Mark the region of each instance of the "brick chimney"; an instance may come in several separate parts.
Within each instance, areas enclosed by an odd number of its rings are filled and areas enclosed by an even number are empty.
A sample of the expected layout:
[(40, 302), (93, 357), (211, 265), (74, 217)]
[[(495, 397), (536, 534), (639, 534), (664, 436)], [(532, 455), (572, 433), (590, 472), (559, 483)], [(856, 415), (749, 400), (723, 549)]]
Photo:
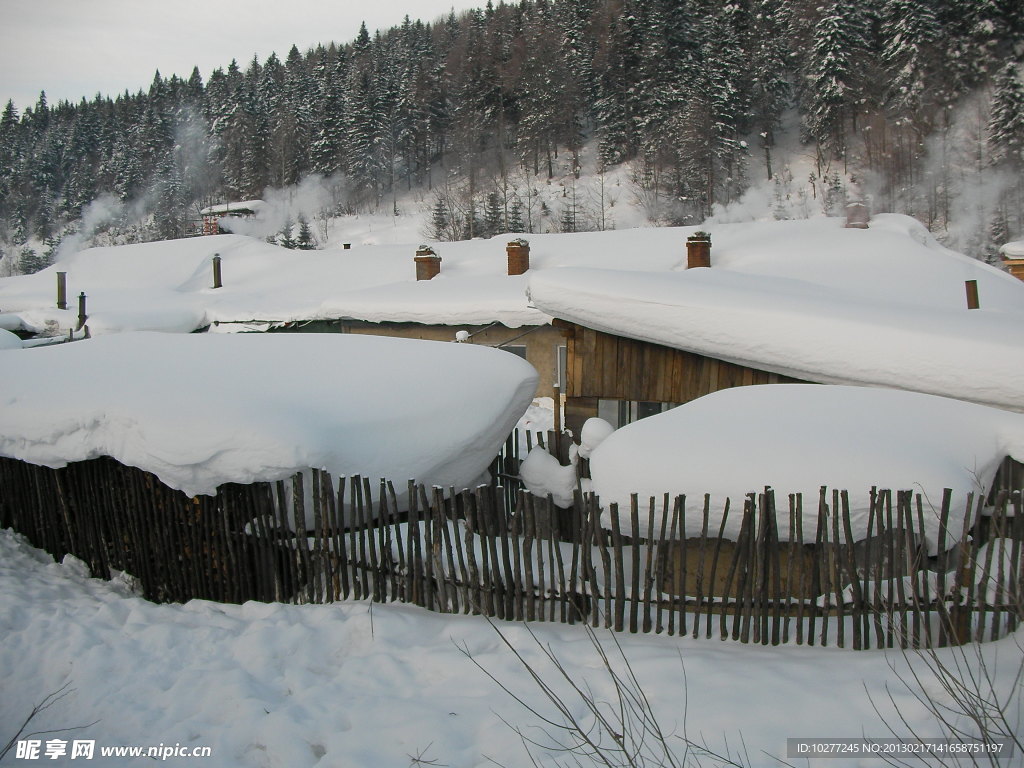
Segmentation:
[(506, 248), (508, 260), (508, 276), (524, 274), (530, 267), (530, 246), (527, 240), (521, 238), (508, 242)]
[(440, 270), (441, 256), (440, 258), (430, 246), (422, 245), (417, 249), (415, 258), (416, 270), (416, 277), (417, 281), (424, 280), (429, 280), (439, 274)]
[(711, 242), (710, 233), (699, 231), (687, 238), (687, 269), (698, 267), (711, 267), (711, 262), (710, 252), (711, 248)]
[(857, 201), (846, 204), (846, 222), (845, 227), (850, 228), (865, 229), (869, 228), (870, 213), (867, 205), (864, 202)]

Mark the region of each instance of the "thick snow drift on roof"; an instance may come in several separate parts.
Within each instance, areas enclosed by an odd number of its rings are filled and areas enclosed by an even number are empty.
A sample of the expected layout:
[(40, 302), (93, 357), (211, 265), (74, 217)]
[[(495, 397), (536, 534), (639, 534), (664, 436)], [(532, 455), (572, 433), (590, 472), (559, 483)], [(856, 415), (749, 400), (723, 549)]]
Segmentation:
[(206, 216), (227, 214), (243, 212), (250, 212), (257, 213), (266, 206), (265, 201), (258, 199), (245, 201), (224, 203), (210, 206), (201, 210), (200, 215)]
[[(375, 322), (414, 322), (449, 325), (503, 323), (511, 327), (546, 324), (549, 316), (527, 305), (524, 276), (508, 276), (504, 239), (439, 246), (443, 261), (441, 275), (430, 281), (415, 281), (414, 246), (374, 246), (314, 251), (289, 250), (241, 235), (222, 235), (115, 247), (94, 248), (79, 252), (36, 274), (0, 279), (0, 303), (5, 311), (17, 312), (27, 329), (42, 330), (50, 320), (65, 329), (77, 325), (77, 306), (64, 312), (55, 308), (57, 270), (67, 273), (69, 297), (86, 292), (89, 329), (93, 335), (134, 330), (193, 331), (215, 321), (241, 323), (249, 321), (282, 322), (342, 318)], [(212, 258), (220, 255), (223, 286), (213, 290)]]
[[(653, 342), (768, 371), (816, 382), (886, 386), (949, 396), (1024, 411), (1024, 337), (1018, 332), (1024, 321), (1024, 283), (986, 265), (935, 245), (907, 217), (889, 216), (867, 230), (842, 229), (835, 220), (723, 226), (712, 233), (712, 268), (657, 274), (630, 271), (571, 268), (533, 273), (527, 287), (533, 304), (549, 314), (602, 331)], [(977, 279), (982, 309), (966, 310), (964, 280)]]
[[(687, 532), (700, 531), (704, 494), (708, 493), (716, 531), (727, 497), (732, 501), (725, 535), (735, 541), (739, 531), (744, 496), (772, 486), (779, 510), (787, 510), (789, 493), (804, 494), (805, 532), (816, 523), (820, 486), (831, 489), (848, 490), (853, 534), (857, 539), (866, 537), (871, 487), (920, 492), (925, 496), (925, 527), (931, 548), (937, 544), (938, 510), (945, 487), (953, 490), (950, 530), (960, 535), (968, 494), (989, 487), (1000, 462), (1008, 455), (1024, 459), (1024, 416), (955, 400), (902, 391), (859, 387), (779, 384), (741, 387), (723, 390), (624, 427), (607, 437), (591, 454), (592, 485), (604, 508), (617, 502), (624, 525), (629, 525), (630, 494), (637, 493), (643, 506), (651, 495), (660, 500), (664, 493), (687, 495)], [(779, 513), (780, 536), (788, 536), (788, 512)]]
[(1009, 242), (1000, 247), (1000, 253), (1006, 258), (1010, 258), (1015, 259), (1024, 258), (1024, 240), (1018, 240)]
[(476, 482), (534, 396), (537, 374), (523, 359), (503, 351), (470, 345), (351, 335), (235, 335), (131, 333), (108, 336), (43, 349), (0, 352), (5, 382), (0, 397), (0, 454), (52, 467), (104, 455), (157, 474), (166, 484), (191, 494), (211, 493), (222, 483), (280, 479), (305, 468), (324, 468), (334, 473), (392, 479), (398, 488), (411, 478), (427, 484), (462, 487)]

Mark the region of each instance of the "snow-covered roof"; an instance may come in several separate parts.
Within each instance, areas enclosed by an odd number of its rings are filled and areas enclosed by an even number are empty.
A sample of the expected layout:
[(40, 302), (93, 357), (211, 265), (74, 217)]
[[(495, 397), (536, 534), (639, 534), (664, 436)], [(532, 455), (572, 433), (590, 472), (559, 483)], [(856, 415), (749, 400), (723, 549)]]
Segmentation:
[(515, 355), (482, 346), (342, 334), (275, 335), (261, 334), (170, 334), (142, 332), (110, 335), (41, 349), (0, 351), (5, 384), (0, 395), (0, 455), (53, 467), (104, 455), (157, 474), (166, 484), (190, 493), (211, 493), (222, 483), (280, 479), (307, 468), (324, 468), (335, 474), (389, 478), (398, 486), (412, 478), (429, 485), (466, 487), (478, 480), (534, 396), (537, 374), (533, 367)]
[[(657, 273), (632, 271), (626, 258), (618, 270), (579, 267), (534, 272), (527, 287), (533, 305), (551, 315), (605, 332), (664, 345), (771, 372), (822, 383), (886, 386), (948, 396), (1024, 411), (1024, 283), (1000, 271), (939, 246), (918, 223), (901, 215), (876, 216), (868, 230), (846, 229), (835, 219), (713, 227), (712, 269), (672, 270)], [(967, 310), (965, 295), (966, 280), (977, 280), (981, 309)]]
[(1020, 259), (1024, 258), (1024, 240), (1018, 240), (1009, 242), (1000, 247), (1000, 252), (1004, 259)]
[[(449, 325), (503, 323), (511, 327), (546, 324), (550, 317), (526, 304), (526, 276), (508, 276), (504, 239), (447, 244), (435, 247), (442, 257), (442, 273), (430, 281), (415, 281), (415, 245), (361, 246), (310, 251), (290, 250), (242, 235), (222, 235), (84, 250), (37, 274), (0, 279), (0, 309), (17, 315), (26, 328), (42, 330), (50, 320), (65, 328), (77, 325), (77, 310), (55, 310), (55, 271), (66, 271), (70, 295), (84, 291), (88, 298), (89, 327), (93, 335), (130, 330), (157, 330), (187, 332), (218, 322), (268, 321), (277, 323), (323, 319), (348, 319), (375, 322), (413, 322)], [(212, 289), (212, 256), (221, 256), (223, 288)]]
[[(442, 258), (441, 273), (430, 281), (415, 281), (415, 245), (367, 245), (311, 251), (289, 250), (241, 235), (225, 235), (83, 250), (34, 275), (0, 279), (0, 309), (19, 318), (15, 325), (0, 317), (0, 326), (43, 330), (49, 321), (64, 330), (77, 326), (77, 309), (55, 309), (55, 271), (67, 272), (69, 296), (85, 291), (92, 335), (131, 330), (191, 331), (214, 323), (283, 322), (325, 319), (458, 325), (542, 325), (555, 316), (628, 337), (643, 339), (813, 381), (905, 387), (1018, 409), (1024, 407), (1024, 335), (1016, 331), (1024, 320), (1024, 283), (996, 269), (942, 247), (912, 218), (891, 214), (874, 216), (868, 230), (844, 229), (839, 219), (711, 225), (713, 268), (686, 271), (685, 241), (695, 228), (659, 228), (529, 236), (531, 270), (524, 275), (508, 276), (505, 246), (515, 235), (433, 246)], [(977, 279), (982, 309), (966, 311), (964, 280)], [(216, 254), (222, 258), (223, 288), (213, 289), (211, 259)]]
[(739, 532), (744, 495), (773, 486), (779, 511), (780, 536), (788, 537), (788, 493), (803, 493), (804, 532), (813, 531), (817, 520), (819, 488), (828, 485), (828, 503), (832, 505), (832, 489), (848, 491), (854, 538), (866, 537), (872, 486), (893, 490), (912, 490), (925, 496), (925, 527), (933, 552), (936, 544), (943, 488), (953, 489), (949, 530), (959, 538), (969, 493), (988, 489), (1001, 462), (1008, 455), (1024, 460), (1024, 415), (934, 396), (880, 388), (779, 384), (726, 389), (623, 427), (604, 439), (590, 454), (592, 486), (606, 509), (615, 502), (628, 525), (631, 493), (645, 505), (650, 495), (660, 500), (664, 493), (688, 495), (688, 535), (700, 530), (705, 492), (711, 495), (711, 507), (717, 527), (727, 497), (732, 501), (726, 537), (735, 540)]
[(251, 200), (238, 202), (230, 202), (211, 206), (204, 208), (200, 211), (200, 215), (206, 216), (227, 215), (245, 215), (258, 213), (266, 204), (263, 200), (255, 199)]

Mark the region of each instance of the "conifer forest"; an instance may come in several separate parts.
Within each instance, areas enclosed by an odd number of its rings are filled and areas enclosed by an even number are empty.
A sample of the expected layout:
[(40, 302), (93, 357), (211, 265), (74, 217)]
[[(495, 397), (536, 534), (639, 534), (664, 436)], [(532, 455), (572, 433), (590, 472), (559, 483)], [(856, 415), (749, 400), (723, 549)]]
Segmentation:
[[(312, 177), (329, 180), (335, 193), (326, 215), (398, 208), (403, 195), (421, 189), (434, 238), (455, 239), (540, 229), (530, 210), (533, 183), (627, 167), (635, 192), (656, 224), (698, 224), (719, 207), (740, 201), (755, 176), (779, 187), (792, 183), (779, 144), (784, 133), (810, 161), (810, 178), (797, 180), (837, 208), (852, 198), (870, 198), (872, 210), (913, 214), (942, 240), (967, 200), (980, 224), (954, 245), (977, 258), (992, 258), (1001, 243), (1024, 236), (1024, 4), (1017, 0), (517, 0), (431, 21), (411, 20), (371, 35), (364, 25), (356, 39), (246, 62), (228, 61), (204, 80), (197, 67), (189, 77), (155, 75), (149, 90), (49, 104), (43, 92), (35, 105), (19, 111), (10, 101), (0, 116), (0, 248), (23, 273), (49, 264), (62, 239), (87, 227), (101, 200), (117, 211), (102, 224), (128, 242), (187, 235), (201, 208), (220, 201), (253, 199)], [(570, 213), (548, 219), (547, 229), (601, 228), (600, 219), (579, 220)]]

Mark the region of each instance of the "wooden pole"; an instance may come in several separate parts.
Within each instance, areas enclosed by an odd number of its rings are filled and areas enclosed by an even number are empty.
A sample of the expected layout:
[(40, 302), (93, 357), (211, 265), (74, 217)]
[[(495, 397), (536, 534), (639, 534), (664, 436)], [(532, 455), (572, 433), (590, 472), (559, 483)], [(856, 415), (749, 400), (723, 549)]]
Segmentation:
[(57, 272), (57, 308), (61, 310), (67, 310), (67, 272)]
[(86, 310), (86, 294), (81, 291), (78, 301), (78, 324), (75, 331), (80, 330), (84, 327), (88, 317)]
[(965, 283), (967, 306), (969, 310), (977, 309), (980, 307), (977, 280), (967, 280)]

